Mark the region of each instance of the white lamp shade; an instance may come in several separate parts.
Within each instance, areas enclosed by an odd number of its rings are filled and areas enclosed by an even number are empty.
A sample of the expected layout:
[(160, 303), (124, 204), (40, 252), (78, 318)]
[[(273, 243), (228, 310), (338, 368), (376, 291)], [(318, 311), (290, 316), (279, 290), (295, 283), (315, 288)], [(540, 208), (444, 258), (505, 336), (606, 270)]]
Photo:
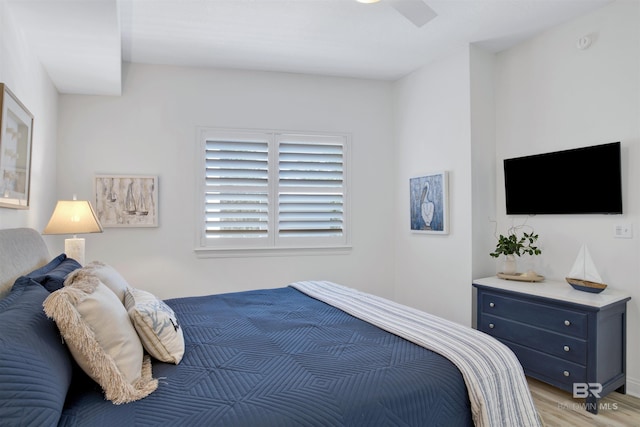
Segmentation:
[(68, 200), (58, 201), (53, 213), (48, 224), (44, 229), (43, 234), (71, 234), (98, 233), (104, 231), (89, 201)]

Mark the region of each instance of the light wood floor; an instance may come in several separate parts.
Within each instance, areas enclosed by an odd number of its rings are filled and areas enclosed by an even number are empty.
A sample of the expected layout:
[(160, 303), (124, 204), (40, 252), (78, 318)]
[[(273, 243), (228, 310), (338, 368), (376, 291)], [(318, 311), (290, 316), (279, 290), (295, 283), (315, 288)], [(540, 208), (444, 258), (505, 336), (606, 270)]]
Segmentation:
[(591, 414), (584, 409), (584, 399), (573, 399), (571, 393), (565, 392), (534, 379), (528, 378), (530, 389), (537, 409), (546, 427), (563, 427), (567, 426), (596, 427), (640, 427), (640, 398), (613, 392), (599, 401), (599, 410), (598, 415)]

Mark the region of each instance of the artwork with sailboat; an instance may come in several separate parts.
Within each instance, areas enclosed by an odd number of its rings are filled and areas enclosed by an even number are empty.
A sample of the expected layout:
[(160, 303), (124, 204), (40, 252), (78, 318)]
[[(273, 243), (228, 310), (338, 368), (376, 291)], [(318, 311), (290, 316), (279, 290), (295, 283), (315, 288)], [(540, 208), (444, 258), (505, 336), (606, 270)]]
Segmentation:
[(95, 190), (96, 212), (103, 226), (108, 227), (158, 227), (158, 189), (157, 176), (130, 176), (108, 175), (97, 175), (95, 179)]

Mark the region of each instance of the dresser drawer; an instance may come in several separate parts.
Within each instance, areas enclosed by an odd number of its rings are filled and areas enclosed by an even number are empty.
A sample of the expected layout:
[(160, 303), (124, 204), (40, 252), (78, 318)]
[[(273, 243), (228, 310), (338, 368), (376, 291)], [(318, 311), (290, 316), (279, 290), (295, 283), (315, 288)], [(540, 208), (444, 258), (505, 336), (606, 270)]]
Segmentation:
[(490, 292), (483, 292), (479, 294), (480, 302), (479, 309), (484, 313), (502, 317), (564, 334), (582, 338), (587, 338), (587, 314), (578, 311), (556, 307), (542, 303), (522, 300), (516, 297), (495, 294)]
[(560, 387), (565, 389), (571, 391), (574, 383), (582, 383), (587, 382), (587, 372), (586, 367), (581, 365), (540, 352), (533, 349), (524, 347), (507, 341), (500, 340), (510, 347), (524, 368), (525, 374)]
[(495, 337), (522, 345), (557, 357), (583, 365), (587, 364), (587, 348), (586, 341), (581, 339), (545, 330), (499, 317), (483, 314), (480, 321), (478, 329)]

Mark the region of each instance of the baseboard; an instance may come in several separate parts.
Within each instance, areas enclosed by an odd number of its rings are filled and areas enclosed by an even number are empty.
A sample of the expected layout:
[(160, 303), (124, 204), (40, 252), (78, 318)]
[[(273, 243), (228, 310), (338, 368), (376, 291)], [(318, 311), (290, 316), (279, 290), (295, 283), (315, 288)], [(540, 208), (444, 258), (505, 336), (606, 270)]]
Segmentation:
[(626, 393), (629, 395), (636, 397), (640, 397), (640, 380), (627, 377), (626, 384)]

